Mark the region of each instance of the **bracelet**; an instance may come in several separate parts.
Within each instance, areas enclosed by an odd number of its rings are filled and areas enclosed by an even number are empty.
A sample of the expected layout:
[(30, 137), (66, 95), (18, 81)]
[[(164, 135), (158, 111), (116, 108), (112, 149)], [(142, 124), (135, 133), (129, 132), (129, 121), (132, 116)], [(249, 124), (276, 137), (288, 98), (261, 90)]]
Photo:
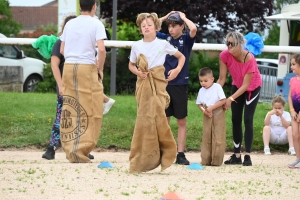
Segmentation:
[(232, 96), (231, 96), (228, 98), (232, 101), (236, 102), (237, 103), (235, 100), (235, 98), (234, 100)]
[(290, 109), (290, 112), (296, 111), (294, 109)]

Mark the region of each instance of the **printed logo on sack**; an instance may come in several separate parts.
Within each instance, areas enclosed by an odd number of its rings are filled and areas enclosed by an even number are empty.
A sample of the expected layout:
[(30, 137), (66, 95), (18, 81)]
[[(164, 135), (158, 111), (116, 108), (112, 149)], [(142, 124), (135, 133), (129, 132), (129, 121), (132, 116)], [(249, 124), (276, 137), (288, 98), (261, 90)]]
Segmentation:
[(63, 99), (64, 105), (67, 105), (67, 109), (62, 110), (61, 117), (60, 127), (61, 141), (67, 142), (75, 139), (84, 134), (87, 129), (88, 125), (88, 118), (87, 113), (84, 108), (80, 105), (76, 99), (70, 96), (64, 96)]

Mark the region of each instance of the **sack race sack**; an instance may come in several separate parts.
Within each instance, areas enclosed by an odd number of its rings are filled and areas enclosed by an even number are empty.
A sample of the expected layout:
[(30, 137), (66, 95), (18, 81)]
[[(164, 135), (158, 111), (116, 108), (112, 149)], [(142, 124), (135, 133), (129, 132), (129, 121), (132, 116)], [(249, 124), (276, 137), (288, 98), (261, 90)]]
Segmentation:
[(82, 163), (91, 162), (88, 157), (89, 153), (93, 150), (98, 140), (102, 123), (103, 111), (103, 88), (102, 84), (98, 79), (98, 71), (95, 65), (89, 64), (71, 64), (65, 63), (62, 81), (63, 81), (63, 104), (61, 116), (60, 131), (62, 146), (66, 154), (66, 158), (72, 163)]
[(148, 71), (149, 73), (147, 79), (142, 79), (138, 77), (136, 84), (136, 91), (135, 95), (137, 102), (137, 117), (132, 140), (129, 161), (130, 159), (130, 173), (145, 172), (152, 170), (161, 165), (161, 170), (164, 170), (173, 164), (176, 157), (177, 149), (176, 143), (173, 136), (165, 114), (165, 109), (169, 106), (170, 98), (166, 90), (167, 82), (164, 75), (165, 66), (159, 66), (148, 70), (148, 63), (146, 57), (141, 54), (137, 60), (137, 64), (140, 70), (144, 72)]

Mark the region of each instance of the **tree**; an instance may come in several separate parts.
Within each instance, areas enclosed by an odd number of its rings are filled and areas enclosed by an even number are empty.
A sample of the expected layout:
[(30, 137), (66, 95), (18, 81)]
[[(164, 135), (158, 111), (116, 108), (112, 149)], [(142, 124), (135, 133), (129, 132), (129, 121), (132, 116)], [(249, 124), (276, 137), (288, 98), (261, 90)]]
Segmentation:
[(12, 14), (9, 7), (9, 3), (8, 0), (0, 0), (0, 33), (5, 34), (3, 35), (9, 36), (10, 34), (14, 34), (16, 35), (20, 30), (22, 26), (22, 25), (12, 20)]
[[(183, 1), (169, 0), (153, 0), (149, 1), (133, 0), (118, 0), (118, 19), (135, 22), (137, 14), (144, 12), (156, 12), (159, 16), (163, 16), (173, 10), (183, 11), (186, 15), (186, 16), (199, 26), (197, 42), (202, 41), (201, 33), (207, 29), (207, 25), (215, 26), (219, 28), (221, 32), (225, 33), (231, 30), (238, 30), (245, 34), (250, 31), (257, 29), (262, 31), (270, 26), (270, 23), (263, 17), (272, 15), (274, 7), (274, 0), (196, 0), (187, 0)], [(113, 0), (101, 0), (101, 16), (104, 18), (108, 18), (112, 17)]]

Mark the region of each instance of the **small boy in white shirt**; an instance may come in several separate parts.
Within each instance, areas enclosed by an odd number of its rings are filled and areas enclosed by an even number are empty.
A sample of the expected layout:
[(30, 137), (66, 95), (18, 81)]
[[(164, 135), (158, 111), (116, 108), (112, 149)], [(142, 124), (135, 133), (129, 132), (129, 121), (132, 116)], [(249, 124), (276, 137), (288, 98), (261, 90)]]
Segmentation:
[(222, 88), (220, 84), (214, 83), (214, 79), (212, 70), (206, 67), (201, 69), (200, 70), (198, 76), (202, 87), (199, 91), (196, 102), (199, 108), (203, 113), (203, 132), (201, 148), (201, 164), (204, 165), (220, 166), (222, 164), (225, 151), (226, 143), (226, 129), (225, 112), (222, 107), (226, 100), (226, 97)]

